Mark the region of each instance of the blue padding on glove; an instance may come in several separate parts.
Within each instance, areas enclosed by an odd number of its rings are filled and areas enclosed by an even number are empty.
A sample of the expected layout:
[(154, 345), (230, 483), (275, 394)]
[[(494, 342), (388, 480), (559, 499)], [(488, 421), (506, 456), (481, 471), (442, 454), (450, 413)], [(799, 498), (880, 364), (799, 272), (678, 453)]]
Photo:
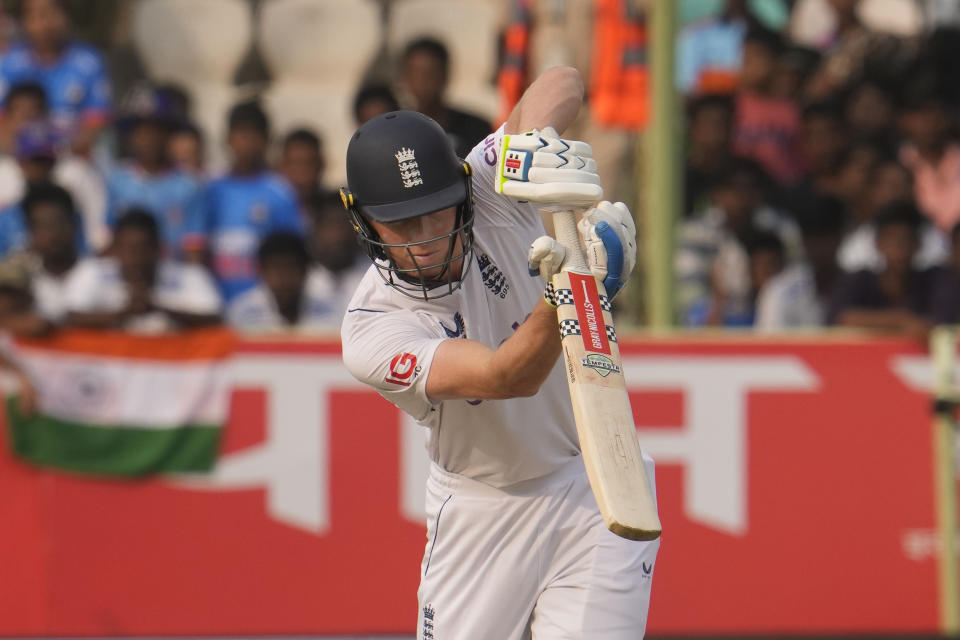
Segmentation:
[(594, 229), (603, 244), (607, 254), (607, 269), (608, 273), (603, 283), (608, 296), (612, 299), (622, 285), (621, 279), (623, 268), (623, 248), (619, 237), (606, 221), (601, 221)]

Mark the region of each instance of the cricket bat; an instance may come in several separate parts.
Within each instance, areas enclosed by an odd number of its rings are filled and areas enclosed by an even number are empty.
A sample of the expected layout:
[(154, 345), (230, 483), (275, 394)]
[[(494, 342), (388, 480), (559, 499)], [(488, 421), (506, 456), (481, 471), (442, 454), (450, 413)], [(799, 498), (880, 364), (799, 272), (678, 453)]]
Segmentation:
[(553, 277), (566, 374), (583, 457), (590, 484), (607, 527), (615, 534), (631, 540), (653, 540), (661, 535), (661, 527), (654, 498), (642, 458), (622, 369), (622, 364), (611, 315), (610, 304), (603, 286), (591, 273), (579, 240), (574, 211), (552, 208), (555, 237), (566, 249), (565, 267)]

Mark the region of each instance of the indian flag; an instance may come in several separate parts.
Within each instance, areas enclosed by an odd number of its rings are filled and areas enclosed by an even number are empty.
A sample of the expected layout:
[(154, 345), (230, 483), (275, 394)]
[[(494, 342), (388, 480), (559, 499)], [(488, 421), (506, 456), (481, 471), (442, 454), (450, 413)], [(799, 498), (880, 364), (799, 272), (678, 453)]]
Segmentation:
[(221, 431), (228, 412), (229, 393), (226, 364), (234, 348), (234, 334), (220, 328), (157, 336), (74, 330), (63, 331), (50, 338), (38, 340), (15, 339), (11, 352), (38, 389), (38, 411), (30, 416), (21, 414), (15, 394), (7, 397), (7, 420), (13, 451), (35, 464), (94, 474), (124, 475), (209, 470), (215, 462)]

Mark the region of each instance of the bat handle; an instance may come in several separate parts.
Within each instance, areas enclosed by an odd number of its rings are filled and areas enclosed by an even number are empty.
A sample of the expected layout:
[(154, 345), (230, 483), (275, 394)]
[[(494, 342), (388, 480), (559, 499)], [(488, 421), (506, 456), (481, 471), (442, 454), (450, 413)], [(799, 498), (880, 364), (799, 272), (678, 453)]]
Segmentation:
[(590, 273), (580, 242), (576, 224), (576, 219), (574, 211), (568, 208), (549, 208), (552, 212), (556, 239), (566, 248), (566, 256), (563, 269), (565, 271), (586, 274)]

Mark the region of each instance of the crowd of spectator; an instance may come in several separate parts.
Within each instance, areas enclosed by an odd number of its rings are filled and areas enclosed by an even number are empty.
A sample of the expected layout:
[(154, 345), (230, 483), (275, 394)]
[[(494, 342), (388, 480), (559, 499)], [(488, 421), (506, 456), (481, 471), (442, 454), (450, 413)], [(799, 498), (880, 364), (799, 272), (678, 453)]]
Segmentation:
[[(226, 114), (229, 167), (222, 175), (208, 175), (204, 134), (190, 119), (190, 96), (177, 86), (140, 83), (115, 100), (101, 52), (73, 38), (67, 4), (56, 0), (24, 0), (18, 18), (19, 36), (0, 56), (0, 292), (0, 323), (14, 333), (39, 336), (61, 326), (155, 332), (224, 323), (245, 331), (336, 330), (357, 283), (370, 264), (360, 252), (338, 195), (323, 185), (325, 161), (322, 138), (309, 128), (273, 132), (268, 114), (255, 99), (237, 104)], [(449, 107), (443, 100), (451, 62), (444, 46), (436, 40), (418, 39), (407, 46), (397, 67), (412, 105), (441, 122), (462, 155), (492, 130), (489, 122)], [(353, 104), (357, 124), (400, 106), (390, 85), (362, 86)]]
[(773, 331), (834, 325), (874, 329), (923, 337), (934, 324), (960, 322), (960, 104), (958, 68), (955, 64), (960, 38), (957, 26), (938, 26), (907, 37), (875, 31), (861, 21), (858, 0), (829, 0), (835, 26), (817, 42), (801, 44), (790, 38), (794, 29), (772, 27), (751, 11), (757, 3), (728, 0), (721, 12), (685, 26), (678, 39), (678, 85), (684, 93), (688, 118), (684, 181), (684, 206), (675, 255), (678, 318), (685, 326), (741, 326)]
[[(960, 50), (960, 30), (946, 24), (906, 36), (877, 31), (861, 22), (858, 0), (826, 0), (833, 20), (812, 37), (801, 23), (810, 0), (758, 2), (728, 0), (715, 12), (685, 25), (677, 38), (677, 86), (684, 96), (687, 118), (682, 217), (677, 226), (675, 258), (677, 321), (684, 326), (754, 327), (767, 331), (840, 325), (924, 335), (932, 324), (960, 322), (960, 82), (954, 61)], [(73, 37), (67, 4), (61, 0), (24, 0), (0, 51), (0, 320), (13, 331), (36, 334), (64, 325), (152, 331), (224, 322), (243, 330), (337, 329), (354, 286), (370, 264), (357, 247), (337, 195), (324, 184), (325, 156), (323, 139), (309, 127), (275, 132), (265, 109), (255, 100), (239, 102), (225, 114), (228, 165), (223, 175), (212, 175), (207, 161), (212, 143), (191, 119), (191, 96), (177, 86), (141, 82), (115, 97), (101, 52)], [(493, 129), (490, 122), (450, 106), (445, 97), (452, 65), (447, 48), (438, 40), (419, 37), (399, 52), (389, 80), (361, 86), (352, 105), (356, 124), (402, 106), (426, 113), (441, 123), (461, 157)], [(645, 28), (642, 8), (625, 13), (640, 43)], [(504, 68), (518, 57), (507, 45)], [(536, 6), (528, 0), (513, 0), (518, 7)]]

